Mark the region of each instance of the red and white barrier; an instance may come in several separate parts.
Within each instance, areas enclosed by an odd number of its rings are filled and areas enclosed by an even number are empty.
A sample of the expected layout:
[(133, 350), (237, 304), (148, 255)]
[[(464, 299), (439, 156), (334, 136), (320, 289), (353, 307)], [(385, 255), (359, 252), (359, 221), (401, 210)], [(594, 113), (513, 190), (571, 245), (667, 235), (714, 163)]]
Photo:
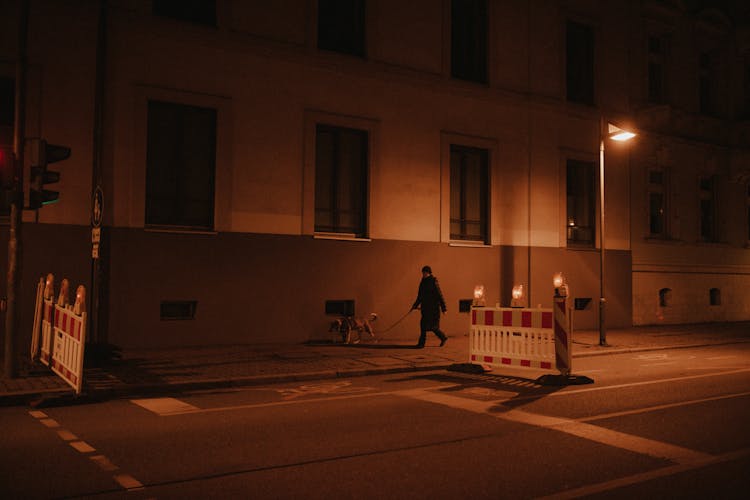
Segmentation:
[(44, 302), (43, 292), (44, 294), (44, 278), (40, 278), (37, 286), (34, 313), (34, 319), (31, 340), (30, 358), (32, 363), (39, 357), (40, 347), (41, 326)]
[(49, 273), (46, 279), (42, 296), (42, 309), (41, 332), (40, 360), (44, 365), (49, 366), (51, 361), (53, 331), (54, 311), (54, 276)]
[(555, 360), (555, 345), (553, 325), (553, 311), (549, 309), (490, 308), (473, 308), (471, 314), (470, 343), (470, 362), (485, 364), (492, 366), (513, 366), (535, 368), (545, 370), (554, 370)]
[(566, 297), (557, 295), (554, 299), (554, 331), (556, 359), (556, 367), (562, 375), (567, 376), (570, 374), (572, 364), (571, 349), (571, 332), (569, 315), (567, 314), (566, 303)]
[(54, 345), (52, 356), (51, 369), (75, 389), (77, 394), (81, 393), (83, 376), (83, 366), (86, 328), (86, 313), (82, 311), (80, 315), (74, 313), (73, 309), (68, 306), (55, 305), (54, 332)]
[[(74, 305), (68, 305), (68, 279), (62, 280), (57, 303), (53, 301), (54, 276), (49, 273), (45, 283), (41, 278), (37, 291), (37, 298), (31, 351), (32, 361), (36, 358), (38, 351), (40, 361), (61, 377), (80, 394), (82, 389), (84, 353), (86, 337), (85, 288), (80, 285), (76, 291), (76, 299)], [(41, 332), (41, 342), (38, 341)]]

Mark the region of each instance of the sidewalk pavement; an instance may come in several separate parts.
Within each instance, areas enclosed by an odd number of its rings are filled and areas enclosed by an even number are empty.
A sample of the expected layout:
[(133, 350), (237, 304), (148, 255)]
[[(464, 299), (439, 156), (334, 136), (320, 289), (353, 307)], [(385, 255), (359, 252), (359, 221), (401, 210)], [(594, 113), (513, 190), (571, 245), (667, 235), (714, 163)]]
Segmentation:
[[(428, 338), (427, 348), (417, 349), (413, 348), (414, 339), (386, 339), (376, 343), (350, 345), (317, 343), (313, 344), (236, 345), (124, 351), (119, 359), (97, 363), (87, 360), (84, 369), (84, 392), (74, 399), (74, 392), (63, 380), (41, 364), (24, 361), (18, 378), (7, 379), (0, 376), (0, 406), (27, 404), (50, 398), (63, 398), (82, 401), (163, 394), (189, 390), (232, 387), (404, 372), (446, 369), (452, 365), (469, 362), (468, 334), (450, 336), (444, 347), (439, 347), (436, 337)], [(656, 326), (609, 330), (607, 336), (608, 346), (599, 346), (599, 331), (575, 331), (572, 337), (572, 358), (629, 352), (743, 343), (750, 343), (750, 322), (730, 323)]]

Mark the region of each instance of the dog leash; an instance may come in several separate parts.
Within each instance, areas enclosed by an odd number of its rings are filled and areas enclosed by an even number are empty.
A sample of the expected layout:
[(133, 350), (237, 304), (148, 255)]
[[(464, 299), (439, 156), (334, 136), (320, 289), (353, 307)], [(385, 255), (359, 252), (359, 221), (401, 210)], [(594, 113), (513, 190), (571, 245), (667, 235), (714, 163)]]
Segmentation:
[(409, 309), (409, 311), (405, 314), (388, 328), (382, 331), (383, 332), (377, 332), (381, 335), (385, 334), (391, 330), (401, 322), (411, 313), (413, 309)]

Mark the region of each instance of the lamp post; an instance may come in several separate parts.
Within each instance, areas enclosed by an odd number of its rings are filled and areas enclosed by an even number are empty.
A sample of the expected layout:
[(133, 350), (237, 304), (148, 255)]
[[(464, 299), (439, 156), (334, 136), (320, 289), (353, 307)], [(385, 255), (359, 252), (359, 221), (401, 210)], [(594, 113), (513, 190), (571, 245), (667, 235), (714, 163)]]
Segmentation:
[[(605, 291), (605, 242), (604, 238), (605, 226), (605, 139), (609, 139), (621, 142), (623, 142), (635, 137), (635, 133), (620, 128), (608, 122), (602, 116), (600, 126), (600, 156), (599, 161), (600, 165), (599, 180), (600, 212), (600, 229), (599, 233), (600, 259), (600, 289), (599, 312), (599, 344), (606, 347), (605, 304), (606, 306)], [(607, 127), (605, 132), (605, 122)]]

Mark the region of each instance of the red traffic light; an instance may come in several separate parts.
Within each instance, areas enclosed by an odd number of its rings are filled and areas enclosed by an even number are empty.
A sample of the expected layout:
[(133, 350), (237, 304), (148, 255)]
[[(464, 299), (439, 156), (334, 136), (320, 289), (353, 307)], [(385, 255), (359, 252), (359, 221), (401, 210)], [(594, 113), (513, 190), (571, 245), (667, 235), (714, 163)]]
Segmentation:
[(11, 189), (13, 185), (15, 156), (11, 147), (0, 147), (0, 186), (4, 189)]

